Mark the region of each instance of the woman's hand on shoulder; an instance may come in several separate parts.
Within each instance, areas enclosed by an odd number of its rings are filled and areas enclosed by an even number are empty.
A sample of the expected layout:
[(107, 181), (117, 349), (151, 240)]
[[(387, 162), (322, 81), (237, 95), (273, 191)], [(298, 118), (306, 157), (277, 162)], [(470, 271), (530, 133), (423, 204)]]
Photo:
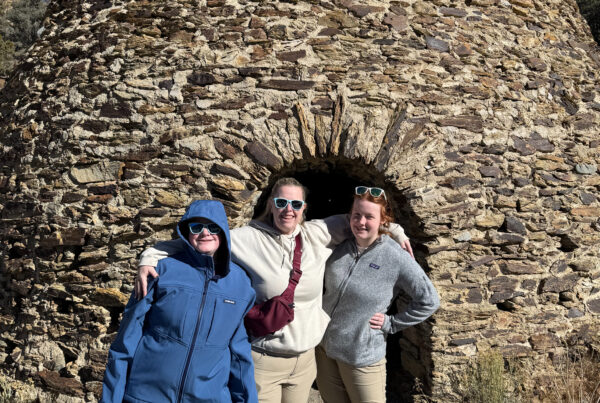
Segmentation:
[(385, 315), (382, 313), (376, 313), (370, 318), (369, 323), (371, 328), (374, 329), (380, 329), (382, 328), (385, 321)]
[(414, 258), (414, 256), (413, 251), (410, 243), (411, 242), (407, 239), (400, 243), (400, 246), (406, 251)]
[(155, 269), (155, 267), (147, 265), (142, 265), (144, 266), (139, 266), (137, 276), (136, 276), (134, 288), (136, 297), (139, 301), (147, 295), (148, 276), (153, 276), (151, 277), (156, 278), (159, 276)]

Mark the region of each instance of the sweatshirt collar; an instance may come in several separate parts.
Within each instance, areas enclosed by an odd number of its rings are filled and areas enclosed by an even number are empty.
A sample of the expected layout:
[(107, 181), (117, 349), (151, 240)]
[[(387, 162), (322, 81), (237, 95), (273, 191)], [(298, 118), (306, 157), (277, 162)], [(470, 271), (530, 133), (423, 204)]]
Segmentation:
[(367, 247), (364, 249), (362, 253), (359, 253), (359, 249), (355, 239), (353, 237), (352, 242), (353, 246), (353, 250), (356, 256), (356, 257), (360, 257), (372, 249), (377, 245), (382, 243), (384, 241), (384, 237), (388, 237), (384, 234), (381, 234)]

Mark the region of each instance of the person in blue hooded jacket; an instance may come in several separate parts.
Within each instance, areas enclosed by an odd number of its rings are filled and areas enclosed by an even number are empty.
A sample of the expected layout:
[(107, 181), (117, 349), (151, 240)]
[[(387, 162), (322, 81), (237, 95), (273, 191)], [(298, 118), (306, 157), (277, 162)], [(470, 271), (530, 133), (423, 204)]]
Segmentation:
[(177, 232), (188, 246), (185, 251), (160, 261), (157, 267), (160, 276), (151, 283), (146, 297), (138, 301), (133, 295), (126, 307), (117, 336), (111, 346), (103, 384), (102, 402), (258, 402), (254, 378), (254, 371), (250, 345), (243, 321), (244, 316), (254, 303), (255, 293), (245, 272), (230, 260), (230, 236), (226, 213), (220, 201), (200, 200), (191, 204), (177, 226)]

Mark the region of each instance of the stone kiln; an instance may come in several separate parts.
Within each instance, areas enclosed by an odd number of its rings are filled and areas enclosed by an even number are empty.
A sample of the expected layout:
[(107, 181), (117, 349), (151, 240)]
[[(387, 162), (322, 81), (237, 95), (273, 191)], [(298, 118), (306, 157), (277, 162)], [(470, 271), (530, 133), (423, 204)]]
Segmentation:
[[(477, 352), (490, 348), (538, 365), (563, 349), (563, 339), (588, 340), (600, 313), (599, 188), (600, 57), (574, 0), (358, 1), (143, 0), (51, 1), (43, 35), (0, 94), (2, 165), (0, 176), (1, 261), (0, 370), (9, 377), (34, 380), (42, 400), (93, 401), (99, 396), (107, 349), (132, 286), (138, 254), (150, 243), (171, 237), (174, 224), (191, 199), (215, 197), (225, 202), (233, 226), (250, 220), (264, 192), (281, 175), (295, 175), (312, 188), (311, 204), (315, 216), (345, 211), (353, 183), (382, 184), (393, 195), (399, 222), (404, 225), (442, 298), (442, 307), (432, 320), (395, 338), (390, 355), (392, 384), (407, 374), (421, 379), (435, 401), (448, 401), (453, 395), (451, 374)], [(531, 373), (532, 389), (543, 372)]]

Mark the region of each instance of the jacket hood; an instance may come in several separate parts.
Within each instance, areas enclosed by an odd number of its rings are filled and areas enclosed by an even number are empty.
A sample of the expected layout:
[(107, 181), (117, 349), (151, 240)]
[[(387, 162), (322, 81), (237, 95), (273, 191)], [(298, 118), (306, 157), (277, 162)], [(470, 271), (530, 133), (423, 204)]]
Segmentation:
[(222, 232), (221, 242), (219, 248), (215, 253), (215, 257), (218, 257), (218, 267), (215, 263), (215, 268), (217, 273), (223, 276), (229, 272), (231, 243), (229, 227), (226, 213), (222, 202), (211, 200), (196, 200), (190, 204), (177, 226), (177, 231), (179, 236), (189, 246), (189, 251), (197, 260), (209, 257), (200, 253), (194, 249), (188, 240), (189, 230), (187, 226), (188, 222), (194, 219), (199, 218), (207, 219), (215, 223), (221, 228)]

